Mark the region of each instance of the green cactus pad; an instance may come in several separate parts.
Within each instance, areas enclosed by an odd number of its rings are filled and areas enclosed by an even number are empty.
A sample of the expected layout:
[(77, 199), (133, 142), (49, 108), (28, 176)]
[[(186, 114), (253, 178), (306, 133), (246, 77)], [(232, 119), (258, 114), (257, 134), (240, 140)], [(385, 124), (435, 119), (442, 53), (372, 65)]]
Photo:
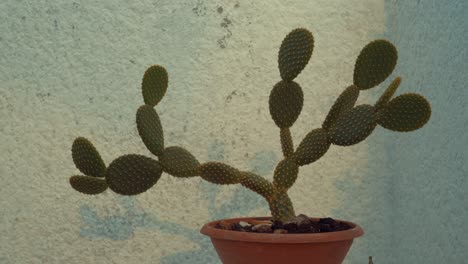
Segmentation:
[(162, 166), (155, 160), (141, 155), (133, 154), (128, 154), (115, 159), (109, 166), (107, 170), (106, 180), (110, 189), (115, 192), (122, 195), (134, 195), (142, 193), (151, 188), (159, 179), (162, 173)]
[(393, 44), (386, 40), (375, 40), (366, 45), (361, 51), (356, 61), (354, 69), (354, 84), (360, 88), (360, 90), (364, 90), (369, 89), (379, 84), (387, 78), (392, 72), (396, 65), (398, 56), (396, 47)]
[(306, 135), (296, 150), (293, 157), (297, 165), (301, 166), (309, 164), (317, 160), (323, 156), (328, 150), (331, 144), (328, 140), (328, 136), (326, 131), (322, 128), (318, 128), (313, 130)]
[(90, 195), (95, 195), (103, 192), (108, 188), (107, 184), (105, 180), (90, 176), (86, 176), (76, 175), (78, 176), (74, 176), (70, 177), (69, 181), (71, 186), (76, 190), (82, 193)]
[(168, 85), (168, 74), (165, 68), (161, 66), (157, 65), (153, 65), (147, 69), (143, 77), (142, 86), (142, 92), (145, 104), (153, 107), (157, 105), (166, 93)]
[(371, 134), (374, 129), (376, 125), (374, 115), (374, 107), (370, 105), (359, 105), (348, 111), (339, 117), (336, 123), (328, 132), (328, 137), (330, 142), (336, 145), (344, 146), (348, 146), (356, 144), (364, 140)]
[(396, 97), (389, 102), (385, 108), (378, 112), (377, 117), (377, 123), (383, 127), (394, 131), (407, 132), (415, 130), (420, 128), (426, 124), (430, 118), (431, 114), (431, 107), (428, 101), (421, 95), (412, 93), (408, 93)]
[(83, 137), (79, 137), (74, 140), (72, 147), (72, 158), (76, 166), (80, 171), (86, 175), (96, 177), (104, 177), (106, 167), (100, 155), (96, 149), (91, 142), (87, 139)]
[(139, 134), (148, 150), (155, 155), (158, 156), (161, 154), (164, 149), (164, 139), (162, 126), (158, 115), (154, 108), (148, 105), (141, 105), (137, 111), (136, 118), (137, 127)]
[(190, 177), (199, 175), (199, 168), (200, 164), (198, 161), (190, 152), (183, 148), (175, 146), (165, 148), (161, 156), (160, 154), (159, 160), (162, 166), (164, 171), (176, 177)]
[(384, 108), (386, 105), (390, 100), (400, 85), (401, 81), (401, 79), (402, 78), (398, 77), (394, 79), (384, 92), (376, 103), (374, 107), (375, 107), (375, 112), (377, 112)]
[(293, 142), (291, 133), (289, 128), (281, 128), (280, 131), (280, 141), (282, 148), (283, 153), (285, 157), (289, 157), (293, 154), (294, 150)]
[(359, 94), (359, 88), (355, 85), (351, 85), (344, 90), (336, 100), (329, 112), (325, 120), (321, 126), (327, 131), (336, 121), (341, 114), (353, 108), (358, 98)]
[(271, 210), (273, 221), (279, 220), (284, 222), (294, 217), (295, 216), (295, 212), (291, 201), (289, 197), (286, 192), (277, 192), (275, 196), (272, 201), (269, 202), (270, 212)]
[(226, 164), (219, 162), (209, 162), (201, 165), (199, 171), (200, 169), (200, 176), (205, 180), (212, 183), (219, 184), (235, 184), (241, 181), (242, 176), (240, 171)]
[(298, 75), (305, 67), (308, 63), (311, 57), (313, 51), (314, 43), (314, 39), (312, 33), (306, 29), (302, 28), (298, 28), (290, 32), (284, 39), (281, 44), (278, 56), (278, 62), (280, 74), (282, 80), (287, 81), (291, 81), (298, 76)]
[(274, 184), (279, 190), (284, 191), (288, 190), (294, 183), (296, 180), (298, 175), (299, 169), (299, 167), (294, 160), (295, 159), (287, 158), (278, 163), (275, 169), (274, 174)]
[(265, 197), (266, 200), (270, 200), (273, 196), (275, 192), (275, 188), (272, 183), (271, 183), (263, 177), (250, 172), (242, 172), (241, 181), (240, 180), (241, 185), (259, 194), (264, 197)]
[(302, 109), (303, 105), (303, 92), (301, 88), (296, 82), (291, 82), (279, 81), (273, 88), (270, 94), (269, 101), (269, 107), (272, 118), (277, 126), (281, 128), (288, 128), (292, 126), (297, 119)]

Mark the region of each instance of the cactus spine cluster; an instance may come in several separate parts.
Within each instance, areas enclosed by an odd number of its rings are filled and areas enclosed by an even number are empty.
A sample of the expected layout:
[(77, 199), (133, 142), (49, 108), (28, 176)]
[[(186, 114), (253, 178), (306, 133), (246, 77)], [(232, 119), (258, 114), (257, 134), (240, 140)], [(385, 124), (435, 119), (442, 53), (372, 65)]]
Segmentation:
[(348, 146), (356, 144), (366, 139), (378, 125), (390, 130), (404, 132), (412, 131), (420, 128), (429, 121), (431, 109), (427, 100), (421, 95), (409, 93), (392, 98), (401, 82), (401, 78), (397, 76), (374, 105), (365, 104), (355, 105), (360, 92), (374, 87), (381, 83), (392, 73), (397, 61), (397, 51), (393, 44), (385, 40), (374, 40), (364, 47), (357, 58), (354, 69), (353, 84), (344, 89), (332, 106), (321, 126), (310, 131), (295, 149), (290, 129), (300, 115), (303, 105), (303, 89), (294, 80), (303, 70), (311, 58), (315, 40), (311, 32), (303, 28), (298, 28), (289, 33), (281, 44), (278, 56), (278, 64), (281, 80), (274, 85), (269, 97), (269, 108), (272, 119), (279, 129), (280, 141), (284, 157), (276, 166), (272, 182), (251, 172), (241, 171), (227, 164), (216, 162), (201, 163), (187, 150), (178, 146), (165, 146), (161, 121), (155, 108), (165, 95), (168, 85), (168, 73), (161, 65), (150, 66), (145, 72), (142, 83), (142, 92), (144, 103), (137, 111), (136, 118), (138, 132), (144, 144), (157, 159), (135, 154), (124, 155), (111, 162), (107, 168), (96, 149), (89, 140), (79, 136), (73, 143), (72, 155), (75, 165), (84, 174), (70, 177), (70, 185), (79, 192), (92, 195), (103, 192), (108, 188), (121, 195), (135, 195), (146, 191), (156, 184), (163, 172), (176, 177), (193, 177), (198, 176), (207, 181), (217, 184), (240, 184), (264, 197), (268, 201), (273, 220), (285, 221), (295, 216), (293, 205), (288, 195), (288, 191), (296, 181), (301, 166), (307, 165), (319, 159), (327, 152), (331, 145)]

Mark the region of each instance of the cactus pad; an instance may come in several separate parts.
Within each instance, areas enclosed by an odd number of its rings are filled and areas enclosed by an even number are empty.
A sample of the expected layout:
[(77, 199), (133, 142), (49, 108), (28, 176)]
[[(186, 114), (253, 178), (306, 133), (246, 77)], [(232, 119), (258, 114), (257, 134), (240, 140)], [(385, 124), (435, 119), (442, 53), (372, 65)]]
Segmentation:
[(426, 124), (430, 118), (431, 114), (431, 107), (428, 101), (421, 95), (412, 93), (408, 93), (396, 97), (390, 101), (384, 109), (378, 112), (377, 117), (377, 123), (383, 127), (394, 131), (407, 132), (415, 130), (420, 128)]
[(336, 145), (344, 146), (348, 146), (356, 144), (364, 140), (371, 134), (374, 129), (376, 125), (374, 115), (374, 107), (370, 105), (359, 105), (348, 111), (339, 117), (336, 123), (328, 132), (328, 137), (330, 142)]
[(263, 177), (249, 172), (242, 172), (241, 182), (240, 180), (241, 185), (259, 194), (264, 197), (265, 197), (266, 200), (270, 200), (273, 196), (275, 192), (275, 188), (272, 183), (271, 183)]
[(166, 93), (168, 85), (168, 74), (165, 68), (161, 66), (157, 65), (153, 65), (147, 69), (143, 77), (142, 86), (142, 93), (144, 100), (145, 104), (153, 107), (157, 105)]
[(82, 193), (90, 195), (95, 195), (104, 192), (107, 188), (107, 184), (105, 180), (90, 176), (86, 176), (76, 175), (78, 176), (74, 176), (70, 177), (69, 181), (71, 186), (76, 190)]
[(341, 114), (353, 108), (358, 98), (359, 94), (359, 88), (355, 85), (351, 85), (344, 90), (336, 100), (329, 112), (325, 120), (321, 126), (327, 131), (336, 121)]
[(291, 133), (289, 128), (281, 128), (280, 131), (280, 141), (282, 148), (283, 153), (285, 157), (289, 157), (293, 154), (294, 150), (293, 141)]
[(384, 92), (376, 103), (374, 107), (375, 107), (375, 112), (377, 112), (384, 108), (385, 106), (390, 100), (400, 85), (401, 81), (401, 79), (402, 78), (398, 77), (394, 79)]
[(397, 54), (397, 50), (393, 44), (386, 40), (375, 40), (366, 45), (361, 51), (356, 61), (354, 69), (354, 84), (359, 87), (360, 90), (364, 90), (369, 89), (379, 84), (387, 78), (392, 72), (396, 65), (398, 56)]
[(183, 148), (175, 146), (165, 148), (161, 156), (160, 154), (159, 160), (162, 166), (164, 171), (176, 177), (190, 177), (199, 175), (199, 168), (200, 164), (198, 161), (190, 152)]
[(323, 156), (328, 150), (331, 144), (328, 140), (327, 132), (323, 128), (319, 128), (313, 130), (306, 135), (296, 150), (294, 154), (294, 159), (297, 165), (301, 166), (309, 164), (317, 160)]
[(120, 157), (114, 160), (109, 166), (107, 170), (106, 180), (110, 189), (119, 194), (124, 195), (134, 195), (142, 193), (151, 188), (159, 179), (162, 173), (162, 166), (155, 160), (141, 155), (133, 154), (128, 154)]
[(292, 126), (297, 119), (302, 109), (303, 105), (303, 93), (302, 89), (296, 82), (291, 82), (279, 81), (273, 88), (270, 94), (269, 101), (269, 107), (272, 118), (277, 126), (281, 128), (288, 128)]
[(210, 162), (200, 165), (200, 176), (205, 180), (212, 183), (219, 184), (235, 184), (241, 181), (242, 176), (240, 171), (226, 164), (219, 162)]
[(278, 62), (280, 74), (282, 80), (287, 81), (292, 81), (305, 67), (308, 63), (311, 57), (313, 51), (314, 43), (314, 39), (312, 33), (306, 29), (302, 28), (298, 28), (290, 32), (284, 39), (281, 44), (278, 56)]
[(100, 155), (96, 149), (91, 142), (87, 139), (83, 137), (79, 137), (74, 140), (72, 147), (72, 158), (76, 166), (80, 171), (86, 175), (96, 177), (104, 177), (106, 167)]
[(161, 154), (164, 149), (164, 139), (162, 126), (158, 115), (154, 108), (148, 105), (141, 105), (137, 111), (136, 118), (137, 127), (139, 134), (148, 150), (155, 155), (158, 156)]
[(299, 170), (299, 167), (294, 160), (295, 159), (287, 158), (278, 163), (275, 169), (274, 174), (274, 183), (277, 188), (281, 191), (285, 191), (287, 190), (293, 185), (297, 178)]

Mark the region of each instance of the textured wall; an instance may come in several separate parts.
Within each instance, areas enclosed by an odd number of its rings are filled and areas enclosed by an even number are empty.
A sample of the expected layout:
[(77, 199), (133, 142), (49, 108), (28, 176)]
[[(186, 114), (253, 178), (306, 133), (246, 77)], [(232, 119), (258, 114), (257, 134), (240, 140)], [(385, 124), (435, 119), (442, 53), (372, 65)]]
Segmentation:
[[(449, 1), (426, 0), (418, 1), (407, 0), (397, 1), (385, 1), (385, 33), (375, 37), (384, 37), (394, 42), (399, 51), (399, 60), (393, 76), (402, 76), (403, 81), (397, 93), (415, 92), (424, 94), (431, 103), (433, 112), (429, 123), (422, 129), (408, 134), (391, 132), (379, 127), (367, 141), (369, 145), (369, 167), (360, 169), (365, 175), (366, 187), (362, 189), (354, 185), (352, 177), (344, 178), (335, 182), (346, 191), (347, 200), (337, 212), (347, 209), (363, 217), (361, 223), (367, 232), (363, 243), (357, 245), (347, 258), (352, 263), (357, 263), (364, 251), (373, 256), (376, 263), (466, 263), (468, 256), (468, 241), (464, 236), (468, 231), (466, 223), (468, 219), (468, 168), (466, 163), (468, 159), (467, 112), (467, 91), (468, 77), (465, 73), (468, 68), (468, 1)], [(356, 203), (356, 199), (370, 202), (366, 206)]]
[(382, 133), (381, 137), (388, 137), (384, 147), (388, 152), (388, 166), (383, 167), (387, 176), (392, 178), (394, 184), (390, 192), (393, 201), (394, 227), (395, 232), (392, 236), (394, 247), (395, 263), (466, 263), (468, 259), (468, 240), (465, 235), (468, 231), (466, 223), (468, 219), (468, 135), (466, 131), (468, 127), (468, 89), (468, 76), (466, 72), (468, 68), (468, 1), (461, 0), (453, 1), (392, 1), (387, 4), (386, 14), (393, 19), (388, 21), (386, 35), (396, 43), (400, 49), (400, 67), (397, 72), (407, 77), (401, 88), (425, 93), (432, 103), (433, 111), (432, 119), (427, 128), (407, 136), (389, 135)]
[[(294, 27), (306, 27), (313, 31), (316, 41), (311, 62), (297, 80), (304, 88), (305, 102), (303, 111), (292, 131), (296, 143), (311, 129), (319, 126), (336, 96), (352, 81), (353, 62), (362, 46), (375, 37), (384, 36), (396, 42), (402, 57), (396, 72), (404, 77), (402, 92), (416, 91), (427, 95), (435, 107), (433, 118), (426, 128), (413, 134), (392, 134), (380, 129), (366, 141), (356, 146), (344, 148), (332, 147), (324, 158), (301, 170), (301, 175), (290, 193), (297, 211), (315, 216), (330, 216), (349, 219), (362, 224), (367, 234), (355, 242), (346, 263), (365, 263), (369, 254), (381, 263), (420, 263), (441, 263), (442, 255), (457, 263), (466, 258), (457, 245), (466, 242), (459, 234), (467, 217), (466, 180), (460, 176), (467, 173), (464, 148), (466, 144), (464, 112), (466, 108), (466, 79), (460, 79), (457, 73), (466, 66), (466, 26), (461, 26), (463, 14), (462, 1), (453, 1), (453, 6), (420, 3), (423, 8), (399, 2), (330, 0), (276, 1), (172, 1), (32, 1), (2, 0), (0, 4), (0, 79), (1, 183), (0, 263), (219, 263), (208, 239), (197, 233), (201, 225), (209, 220), (231, 216), (268, 214), (265, 202), (254, 194), (236, 186), (214, 186), (196, 179), (183, 180), (164, 175), (153, 189), (137, 197), (122, 197), (110, 192), (92, 197), (79, 194), (69, 187), (68, 177), (77, 173), (70, 156), (71, 143), (76, 136), (84, 136), (92, 140), (107, 163), (122, 154), (135, 153), (150, 155), (138, 137), (134, 120), (136, 110), (142, 103), (139, 87), (144, 70), (151, 64), (162, 64), (168, 69), (170, 81), (168, 92), (158, 108), (165, 131), (167, 145), (179, 145), (192, 151), (201, 161), (222, 160), (241, 169), (250, 169), (268, 178), (281, 154), (277, 129), (269, 116), (268, 95), (271, 88), (279, 79), (276, 58), (281, 39)], [(358, 100), (371, 103), (379, 93), (367, 92)], [(439, 225), (455, 226), (446, 233)], [(446, 13), (435, 13), (442, 8)]]

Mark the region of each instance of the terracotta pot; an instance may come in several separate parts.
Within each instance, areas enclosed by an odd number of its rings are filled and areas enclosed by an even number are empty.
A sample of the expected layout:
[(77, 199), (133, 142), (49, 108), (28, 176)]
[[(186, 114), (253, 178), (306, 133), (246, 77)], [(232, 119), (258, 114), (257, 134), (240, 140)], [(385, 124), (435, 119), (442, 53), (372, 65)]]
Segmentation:
[[(344, 259), (354, 239), (364, 234), (363, 229), (356, 224), (347, 221), (337, 220), (335, 221), (345, 222), (353, 227), (349, 230), (325, 233), (297, 234), (268, 234), (223, 230), (214, 227), (222, 220), (218, 220), (205, 224), (201, 230), (202, 234), (209, 236), (220, 258), (224, 264), (264, 264), (306, 263), (323, 264), (340, 264)], [(269, 220), (271, 217), (251, 217), (249, 218), (240, 218), (224, 219), (223, 221), (230, 223), (242, 221), (247, 222), (253, 219), (258, 220)], [(317, 218), (311, 218), (317, 220)]]

